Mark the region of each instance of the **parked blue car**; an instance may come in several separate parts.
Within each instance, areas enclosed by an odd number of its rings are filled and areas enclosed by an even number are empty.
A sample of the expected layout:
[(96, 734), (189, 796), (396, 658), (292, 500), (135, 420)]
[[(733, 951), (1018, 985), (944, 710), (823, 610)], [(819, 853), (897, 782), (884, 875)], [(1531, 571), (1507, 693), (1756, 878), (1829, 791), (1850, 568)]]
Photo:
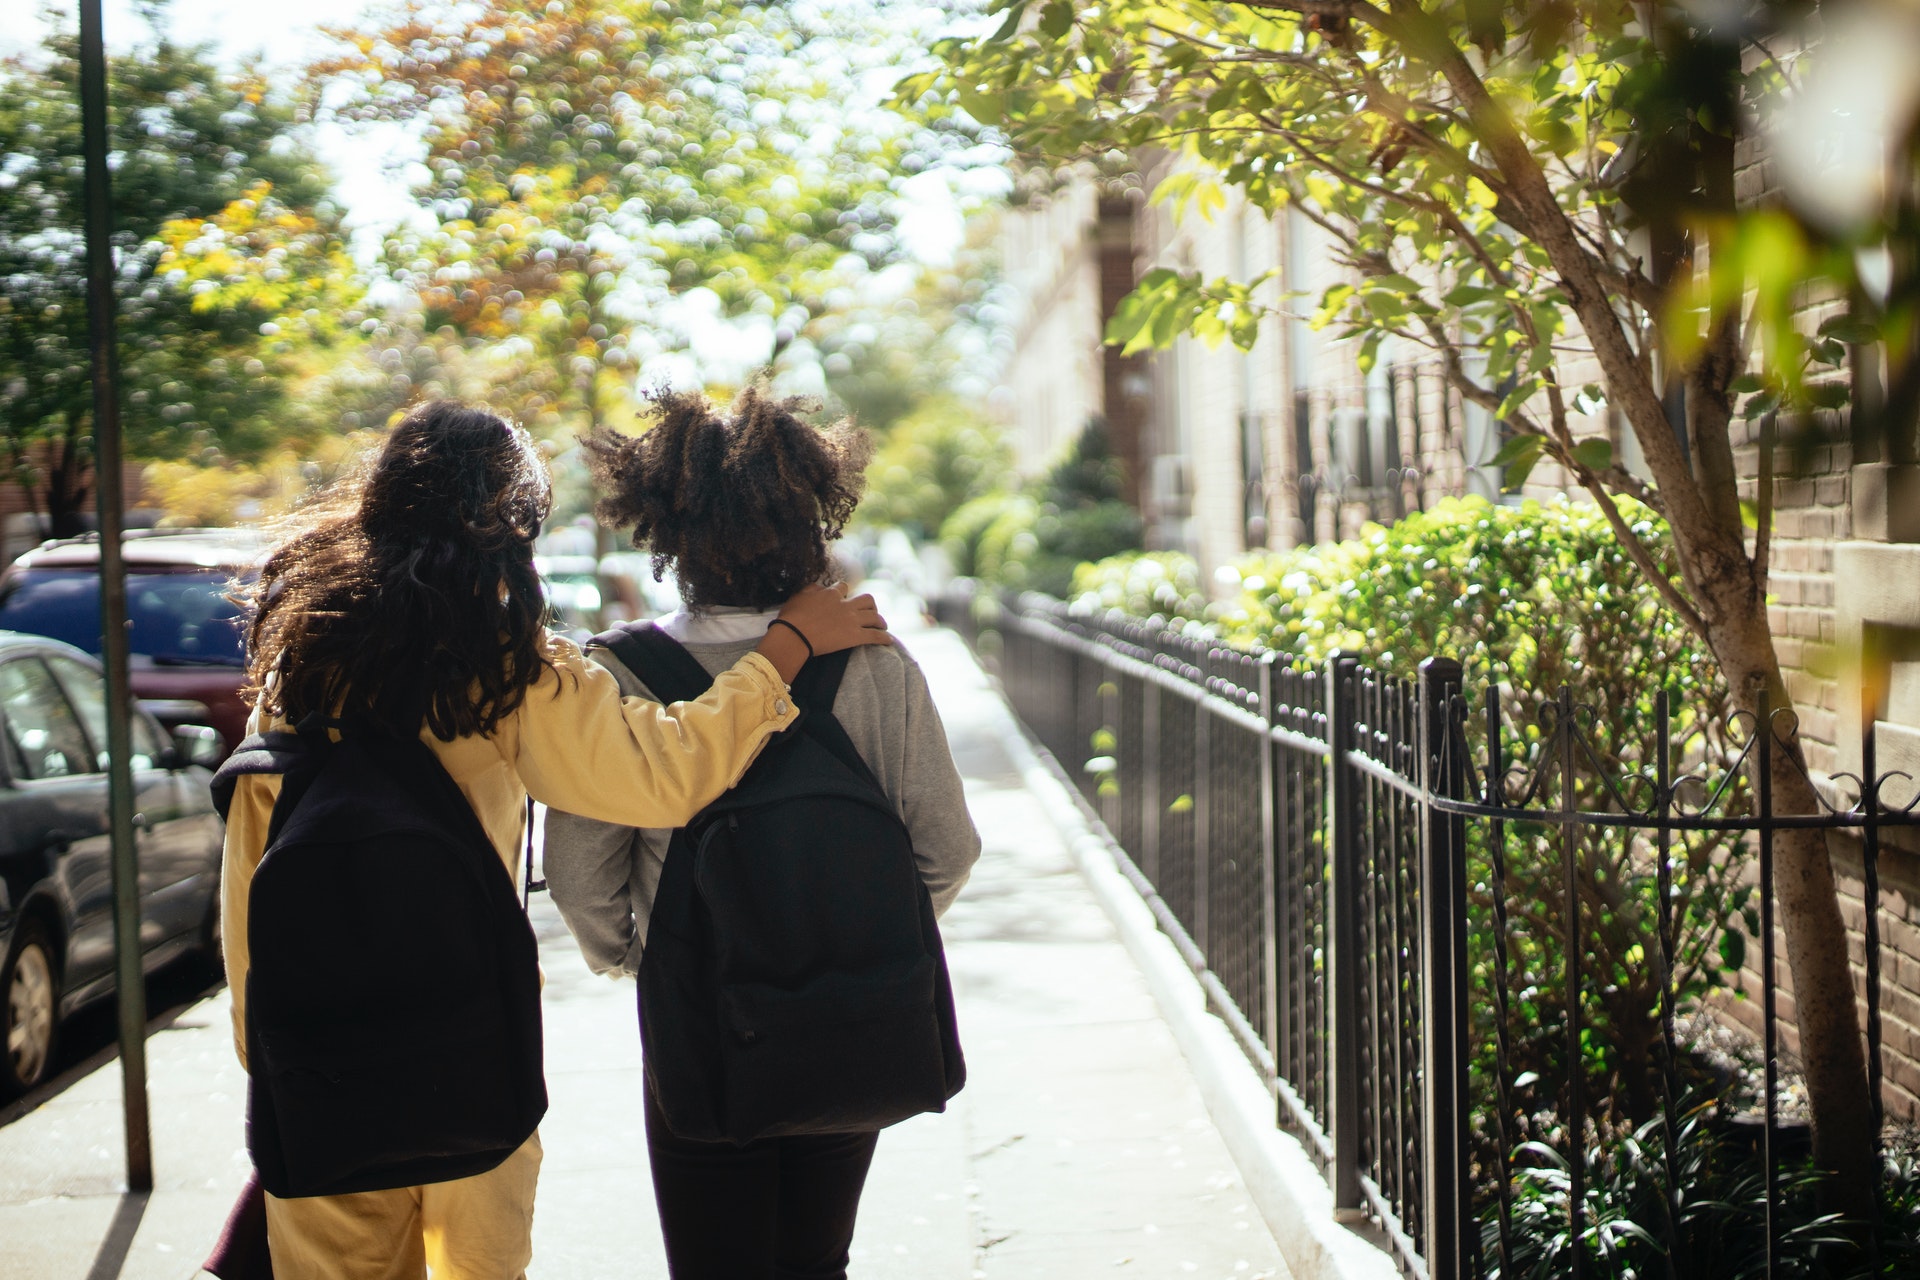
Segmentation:
[[(113, 994), (115, 962), (107, 789), (104, 678), (97, 662), (79, 649), (43, 637), (0, 631), (0, 999), (4, 1000), (4, 1052), (0, 1054), (0, 1097), (32, 1088), (50, 1074), (61, 1023), (78, 1008)], [(132, 721), (136, 835), (143, 958), (147, 972), (194, 951), (216, 960), (219, 949), (219, 877), (223, 829), (210, 801), (208, 764), (224, 755), (220, 737), (210, 726), (180, 726), (169, 735), (143, 710)]]

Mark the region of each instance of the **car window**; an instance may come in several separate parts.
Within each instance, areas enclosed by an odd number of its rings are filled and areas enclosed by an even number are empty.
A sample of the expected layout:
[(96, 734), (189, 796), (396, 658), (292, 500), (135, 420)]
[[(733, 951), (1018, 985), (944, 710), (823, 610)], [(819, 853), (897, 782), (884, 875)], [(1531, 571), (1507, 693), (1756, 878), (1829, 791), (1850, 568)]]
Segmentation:
[[(231, 582), (224, 570), (128, 574), (127, 582), (130, 649), (136, 658), (160, 665), (244, 666), (244, 638), (239, 609), (225, 598)], [(29, 569), (16, 574), (0, 602), (0, 627), (55, 638), (97, 655), (100, 649), (99, 577), (93, 568)]]
[(244, 665), (244, 642), (239, 609), (226, 598), (232, 584), (225, 574), (173, 573), (128, 576), (128, 611), (131, 624), (130, 642), (132, 650), (162, 664), (170, 662), (198, 665)]
[(161, 761), (161, 753), (164, 745), (153, 724), (144, 714), (136, 713), (131, 716), (130, 724), (133, 753), (132, 767), (136, 771), (146, 768), (159, 768)]
[(38, 659), (18, 659), (0, 664), (0, 710), (5, 714), (10, 758), (25, 778), (40, 779), (95, 772), (86, 740), (73, 711), (43, 664)]
[[(105, 688), (101, 673), (73, 659), (57, 655), (46, 655), (45, 660), (80, 717), (93, 748), (97, 769), (106, 770), (108, 763)], [(160, 747), (152, 728), (143, 716), (136, 713), (131, 716), (132, 746), (131, 768), (137, 772), (158, 768)]]

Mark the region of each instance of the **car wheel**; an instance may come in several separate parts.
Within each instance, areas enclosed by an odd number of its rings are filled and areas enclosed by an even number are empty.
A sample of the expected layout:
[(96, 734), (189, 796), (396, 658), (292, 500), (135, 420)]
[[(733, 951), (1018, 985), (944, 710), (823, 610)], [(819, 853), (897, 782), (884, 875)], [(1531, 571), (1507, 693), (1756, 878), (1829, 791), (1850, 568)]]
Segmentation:
[(4, 968), (0, 970), (0, 997), (5, 1001), (5, 1052), (0, 1054), (0, 1089), (17, 1094), (44, 1081), (52, 1066), (58, 1029), (57, 1014), (58, 999), (53, 949), (45, 927), (34, 919), (21, 924)]

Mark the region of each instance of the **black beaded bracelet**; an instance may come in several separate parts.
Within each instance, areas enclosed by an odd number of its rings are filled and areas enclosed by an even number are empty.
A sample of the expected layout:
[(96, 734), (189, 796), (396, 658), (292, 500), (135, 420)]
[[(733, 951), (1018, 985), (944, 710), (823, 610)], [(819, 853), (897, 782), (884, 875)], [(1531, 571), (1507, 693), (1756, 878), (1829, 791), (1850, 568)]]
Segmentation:
[(784, 626), (790, 630), (800, 639), (806, 648), (810, 659), (816, 656), (810, 641), (803, 631), (794, 624), (783, 618), (775, 618), (770, 625)]

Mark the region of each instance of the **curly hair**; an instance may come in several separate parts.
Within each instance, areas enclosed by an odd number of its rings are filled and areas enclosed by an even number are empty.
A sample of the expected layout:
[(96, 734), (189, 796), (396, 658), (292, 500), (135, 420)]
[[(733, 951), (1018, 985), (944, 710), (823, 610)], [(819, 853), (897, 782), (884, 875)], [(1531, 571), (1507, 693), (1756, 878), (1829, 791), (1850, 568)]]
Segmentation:
[(719, 415), (702, 395), (662, 391), (651, 394), (656, 420), (637, 438), (600, 428), (582, 441), (590, 472), (604, 495), (595, 507), (600, 520), (615, 528), (633, 528), (633, 545), (650, 549), (656, 578), (672, 567), (684, 600), (691, 606), (731, 605), (765, 609), (781, 604), (805, 586), (829, 580), (829, 543), (840, 535), (860, 500), (872, 447), (869, 437), (847, 420), (817, 428), (800, 417), (814, 406), (797, 399), (774, 399), (753, 388), (741, 394), (729, 415)]
[(441, 400), (417, 407), (394, 427), (380, 452), (326, 497), (300, 513), (240, 598), (250, 610), (248, 700), (294, 722), (315, 711), (366, 721), (400, 737), (419, 733), (423, 724), (442, 740), (490, 732), (521, 705), (527, 690), (550, 665), (542, 650), (547, 607), (533, 564), (533, 541), (550, 509), (550, 479), (529, 437), (491, 412)]

